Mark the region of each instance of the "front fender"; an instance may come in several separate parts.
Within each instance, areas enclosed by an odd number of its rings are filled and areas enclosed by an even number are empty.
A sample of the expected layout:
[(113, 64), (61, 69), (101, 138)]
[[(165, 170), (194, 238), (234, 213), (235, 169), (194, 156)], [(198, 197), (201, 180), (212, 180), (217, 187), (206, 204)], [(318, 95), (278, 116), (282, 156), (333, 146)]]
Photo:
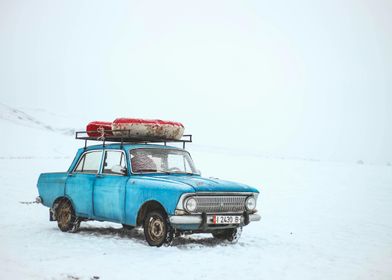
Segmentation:
[(183, 183), (162, 181), (158, 180), (148, 179), (144, 178), (140, 178), (130, 179), (126, 185), (125, 204), (125, 223), (131, 225), (136, 225), (137, 216), (140, 209), (145, 202), (153, 200), (159, 202), (164, 208), (168, 215), (174, 215), (178, 201), (181, 195), (186, 192), (191, 193), (196, 191), (190, 186)]

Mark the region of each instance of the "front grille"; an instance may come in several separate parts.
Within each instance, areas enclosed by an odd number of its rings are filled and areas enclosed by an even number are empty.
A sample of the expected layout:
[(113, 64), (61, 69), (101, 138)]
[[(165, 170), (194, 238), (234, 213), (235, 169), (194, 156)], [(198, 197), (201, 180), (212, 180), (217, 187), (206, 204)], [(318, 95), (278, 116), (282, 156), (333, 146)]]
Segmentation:
[(245, 201), (248, 196), (236, 196), (194, 196), (197, 202), (197, 207), (195, 212), (217, 213), (224, 212), (241, 212), (245, 211)]

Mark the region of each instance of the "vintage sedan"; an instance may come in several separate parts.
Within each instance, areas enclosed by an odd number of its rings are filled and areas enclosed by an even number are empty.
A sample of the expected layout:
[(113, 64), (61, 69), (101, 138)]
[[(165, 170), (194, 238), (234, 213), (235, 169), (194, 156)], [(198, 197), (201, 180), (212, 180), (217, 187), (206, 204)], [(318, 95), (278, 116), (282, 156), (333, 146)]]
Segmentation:
[(259, 191), (255, 188), (242, 184), (211, 178), (203, 178), (196, 168), (189, 153), (184, 149), (172, 146), (149, 143), (106, 143), (80, 148), (67, 172), (41, 174), (37, 183), (39, 195), (37, 201), (50, 208), (50, 220), (57, 221), (60, 230), (66, 232), (77, 232), (82, 221), (94, 220), (121, 223), (126, 230), (140, 226), (144, 228), (145, 238), (149, 245), (158, 247), (164, 244), (170, 244), (174, 237), (182, 233), (211, 233), (216, 238), (233, 242), (238, 240), (243, 227), (254, 221), (259, 221), (261, 216), (256, 213), (256, 203)]

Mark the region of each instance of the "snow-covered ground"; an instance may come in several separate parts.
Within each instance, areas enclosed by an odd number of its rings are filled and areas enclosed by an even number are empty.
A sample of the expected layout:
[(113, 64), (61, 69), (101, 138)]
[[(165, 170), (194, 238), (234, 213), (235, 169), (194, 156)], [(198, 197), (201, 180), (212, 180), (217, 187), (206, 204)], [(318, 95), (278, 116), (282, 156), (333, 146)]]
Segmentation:
[[(151, 248), (144, 240), (142, 230), (126, 233), (118, 224), (94, 222), (82, 223), (80, 232), (73, 234), (60, 232), (55, 223), (48, 221), (48, 209), (41, 205), (20, 203), (34, 200), (37, 194), (36, 183), (39, 173), (65, 170), (71, 162), (77, 147), (82, 145), (61, 130), (23, 124), (31, 137), (23, 140), (1, 139), (3, 148), (0, 154), (0, 191), (0, 263), (1, 279), (190, 279), (392, 279), (392, 166), (282, 159), (242, 155), (236, 153), (199, 149), (196, 144), (189, 146), (195, 162), (204, 175), (239, 181), (258, 187), (261, 191), (258, 208), (262, 217), (262, 221), (245, 227), (240, 241), (234, 245), (214, 241), (210, 235), (195, 235), (178, 238), (171, 247)], [(0, 120), (1, 129), (7, 129), (17, 136), (22, 125), (9, 120), (9, 116)]]

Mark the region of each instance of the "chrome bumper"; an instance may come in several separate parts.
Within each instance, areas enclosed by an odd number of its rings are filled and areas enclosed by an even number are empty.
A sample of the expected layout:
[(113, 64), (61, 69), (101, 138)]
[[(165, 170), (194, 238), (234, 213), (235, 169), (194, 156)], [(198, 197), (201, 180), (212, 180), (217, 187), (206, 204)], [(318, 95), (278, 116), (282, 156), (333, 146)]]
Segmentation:
[[(199, 224), (199, 225), (203, 223), (203, 220), (202, 215), (179, 215), (177, 216), (170, 216), (169, 219), (170, 223), (174, 225), (197, 224)], [(259, 214), (249, 214), (249, 222), (260, 221), (261, 217)], [(206, 223), (208, 224), (212, 224), (213, 216), (214, 215), (207, 215)], [(244, 225), (245, 223), (245, 218), (243, 215), (241, 218), (241, 224)]]

